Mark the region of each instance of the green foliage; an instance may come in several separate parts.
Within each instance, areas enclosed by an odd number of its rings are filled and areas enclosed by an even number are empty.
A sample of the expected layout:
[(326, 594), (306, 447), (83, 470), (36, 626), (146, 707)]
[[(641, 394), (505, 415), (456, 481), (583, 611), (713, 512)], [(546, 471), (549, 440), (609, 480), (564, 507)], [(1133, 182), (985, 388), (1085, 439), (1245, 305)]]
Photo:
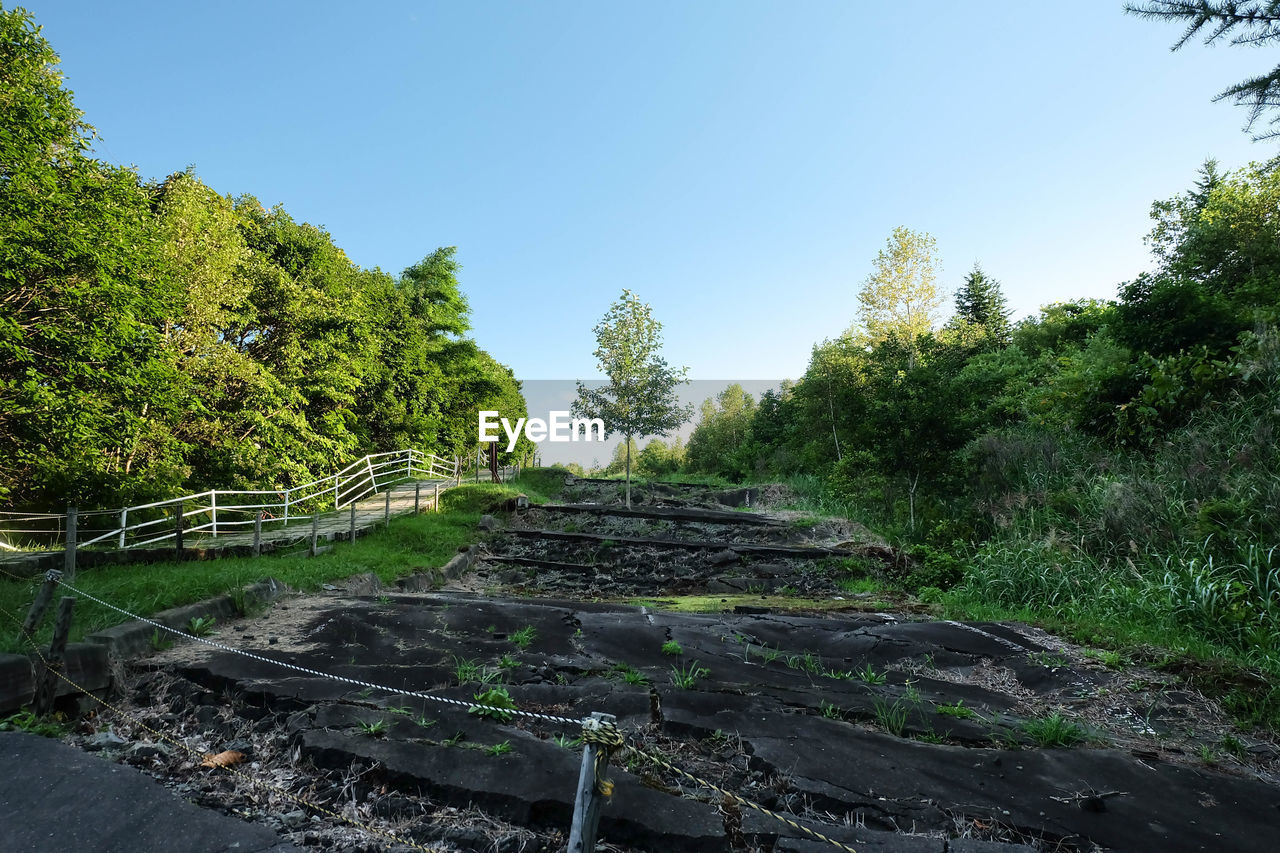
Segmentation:
[(468, 306), (459, 289), (454, 248), (439, 248), (397, 276), (355, 266), (327, 233), (247, 196), (234, 200), (213, 191), (190, 170), (147, 185), (133, 172), (91, 158), (92, 132), (61, 83), (55, 54), (25, 10), (0, 12), (0, 267), (0, 499), (36, 510), (135, 504), (211, 487), (281, 489), (310, 481), (367, 452), (411, 446), (448, 456), (472, 449), (478, 409), (497, 408), (515, 418), (526, 410), (512, 373), (466, 339)]
[(460, 686), (472, 683), (483, 685), (491, 684), (500, 681), (502, 677), (501, 669), (495, 669), (473, 659), (463, 659), (455, 657), (455, 678)]
[(1048, 748), (1073, 746), (1085, 740), (1087, 735), (1083, 728), (1066, 718), (1059, 711), (1043, 718), (1023, 721), (1022, 730), (1039, 746)]
[(704, 667), (700, 667), (696, 660), (690, 663), (672, 667), (672, 684), (681, 689), (693, 689), (699, 679), (710, 675), (710, 670)]
[(515, 716), (509, 712), (517, 707), (505, 687), (492, 687), (473, 695), (477, 704), (470, 707), (468, 712), (478, 716), (491, 718), (503, 722), (510, 722)]
[(13, 713), (4, 718), (0, 718), (0, 731), (21, 731), (45, 737), (60, 738), (69, 733), (70, 727), (61, 719), (62, 715), (58, 713), (44, 718), (38, 717), (31, 709), (25, 709)]
[[(1173, 46), (1176, 51), (1196, 36), (1204, 34), (1204, 43), (1211, 44), (1232, 34), (1230, 44), (1254, 47), (1272, 44), (1280, 39), (1280, 10), (1275, 3), (1267, 0), (1148, 0), (1143, 4), (1125, 3), (1126, 11), (1148, 19), (1171, 20), (1185, 24), (1185, 29)], [(1229, 87), (1213, 100), (1231, 99), (1236, 105), (1247, 107), (1249, 116), (1245, 129), (1250, 131), (1264, 113), (1280, 105), (1276, 92), (1280, 87), (1280, 66), (1268, 72)], [(1254, 136), (1255, 140), (1274, 138), (1280, 130), (1270, 130)], [(1280, 118), (1273, 118), (1267, 123), (1273, 128), (1280, 124)]]
[(167, 633), (158, 628), (153, 630), (150, 640), (153, 650), (158, 651), (162, 651), (172, 647), (175, 644), (173, 638)]
[(859, 323), (866, 340), (878, 342), (893, 334), (908, 342), (933, 330), (943, 300), (936, 281), (940, 264), (936, 257), (936, 242), (931, 235), (897, 226), (874, 262), (874, 271), (868, 277), (859, 293)]
[(683, 655), (683, 650), (681, 644), (674, 640), (670, 640), (663, 643), (661, 650), (663, 654), (673, 656)]
[(682, 424), (689, 414), (677, 401), (676, 386), (684, 382), (686, 369), (672, 369), (659, 354), (661, 347), (661, 324), (653, 318), (651, 308), (627, 289), (595, 327), (597, 368), (608, 379), (603, 387), (591, 388), (579, 382), (572, 412), (577, 417), (602, 418), (608, 435), (621, 434), (627, 447), (626, 476), (626, 507), (630, 507), (631, 440), (639, 436), (664, 434)]
[(386, 734), (390, 726), (389, 722), (385, 719), (380, 719), (371, 722), (363, 721), (359, 721), (359, 729), (362, 734), (372, 737), (380, 737)]
[(510, 639), (514, 643), (522, 650), (527, 650), (536, 638), (537, 632), (533, 626), (524, 626), (511, 634)]
[(1011, 328), (1007, 304), (998, 282), (986, 275), (979, 264), (975, 263), (974, 267), (965, 279), (955, 298), (956, 313), (952, 325), (956, 327), (966, 324), (978, 329), (996, 345), (1006, 344), (1010, 338)]
[(876, 721), (888, 733), (898, 737), (903, 735), (911, 708), (910, 704), (901, 699), (896, 699), (892, 703), (881, 697), (877, 697), (872, 704)]
[(961, 719), (971, 719), (978, 716), (974, 710), (964, 705), (962, 700), (958, 700), (952, 704), (940, 704), (935, 707), (936, 712), (941, 715), (954, 717)]
[(199, 637), (206, 637), (212, 633), (214, 624), (216, 623), (216, 617), (210, 616), (205, 616), (201, 617), (192, 617), (188, 624), (188, 631), (192, 636)]
[(484, 750), (490, 757), (498, 757), (512, 752), (513, 748), (508, 740), (503, 742), (489, 746)]
[(734, 383), (725, 388), (714, 401), (709, 398), (703, 402), (698, 423), (689, 438), (685, 463), (690, 471), (742, 479), (752, 468), (751, 424), (757, 408), (751, 394), (745, 393), (741, 385)]
[(881, 684), (885, 683), (887, 677), (885, 673), (877, 672), (870, 663), (867, 663), (864, 668), (855, 672), (855, 676), (860, 680), (868, 684)]

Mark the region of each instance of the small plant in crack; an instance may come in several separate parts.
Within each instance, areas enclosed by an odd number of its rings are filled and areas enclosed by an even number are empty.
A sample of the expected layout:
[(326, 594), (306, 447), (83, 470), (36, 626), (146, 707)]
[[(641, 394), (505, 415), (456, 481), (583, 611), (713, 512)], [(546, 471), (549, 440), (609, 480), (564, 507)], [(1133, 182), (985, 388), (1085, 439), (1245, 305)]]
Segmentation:
[(151, 645), (154, 650), (158, 651), (162, 651), (170, 648), (174, 645), (174, 641), (170, 635), (157, 628), (153, 630), (151, 638)]
[(1023, 721), (1021, 728), (1038, 746), (1048, 748), (1072, 746), (1086, 740), (1086, 732), (1082, 727), (1066, 718), (1058, 711), (1046, 717)]
[(509, 741), (505, 741), (485, 748), (486, 754), (495, 757), (511, 753), (514, 750)]
[(905, 728), (910, 708), (908, 704), (899, 699), (895, 700), (891, 703), (882, 698), (877, 698), (873, 704), (876, 722), (889, 733), (900, 738)]
[(699, 679), (710, 675), (710, 670), (704, 667), (700, 667), (696, 660), (689, 664), (672, 667), (672, 681), (675, 686), (681, 689), (692, 689)]
[(578, 737), (569, 737), (561, 733), (557, 733), (553, 738), (553, 742), (558, 746), (567, 749), (575, 749), (581, 746), (583, 741)]
[(820, 703), (819, 711), (822, 716), (829, 719), (842, 719), (843, 715), (841, 710), (837, 705), (824, 701)]
[(520, 666), (519, 662), (508, 654), (504, 654), (499, 661), (498, 666), (504, 669), (513, 669)]
[(189, 633), (193, 636), (198, 637), (205, 637), (211, 634), (213, 627), (216, 622), (216, 617), (210, 616), (205, 616), (201, 617), (192, 617), (188, 624)]
[(536, 629), (532, 626), (525, 626), (510, 635), (510, 640), (518, 646), (522, 650), (527, 650), (534, 641), (537, 635)]
[(420, 715), (414, 720), (415, 724), (422, 728), (428, 728), (436, 724), (438, 721), (434, 719), (429, 719), (424, 715)]
[(954, 717), (961, 719), (971, 719), (978, 716), (977, 712), (964, 704), (962, 699), (950, 704), (940, 704), (935, 706), (936, 712), (941, 715)]
[(505, 723), (511, 721), (514, 716), (511, 711), (516, 709), (516, 705), (507, 690), (502, 687), (492, 687), (474, 694), (474, 699), (477, 704), (470, 707), (469, 712), (478, 716), (491, 718)]
[(484, 685), (496, 683), (501, 680), (502, 674), (501, 670), (487, 666), (474, 659), (461, 659), (455, 657), (455, 677), (460, 686), (472, 683)]
[(884, 684), (887, 678), (886, 673), (878, 673), (869, 663), (862, 669), (857, 671), (855, 674), (858, 679), (868, 684)]
[(671, 656), (678, 656), (683, 654), (683, 650), (681, 645), (678, 641), (670, 640), (662, 644), (661, 650), (663, 654)]
[(622, 662), (613, 665), (609, 673), (609, 677), (615, 678), (619, 678), (626, 683), (634, 685), (647, 685), (649, 682), (648, 678), (629, 664)]
[(372, 722), (360, 721), (359, 724), (360, 732), (366, 736), (377, 737), (383, 737), (389, 728), (388, 720), (380, 719)]

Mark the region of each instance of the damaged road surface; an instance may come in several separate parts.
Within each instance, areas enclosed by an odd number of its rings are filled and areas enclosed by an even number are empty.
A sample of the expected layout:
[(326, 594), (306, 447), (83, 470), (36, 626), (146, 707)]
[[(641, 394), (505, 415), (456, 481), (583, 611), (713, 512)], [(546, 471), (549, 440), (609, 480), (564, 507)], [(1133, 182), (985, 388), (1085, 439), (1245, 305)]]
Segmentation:
[[(466, 703), (499, 686), (521, 710), (577, 719), (595, 711), (610, 713), (639, 749), (775, 811), (784, 812), (861, 851), (1116, 850), (1271, 850), (1280, 813), (1280, 790), (1264, 781), (1166, 761), (1156, 750), (1136, 747), (1141, 734), (1130, 715), (1116, 713), (1113, 722), (1134, 732), (1128, 744), (1102, 729), (1084, 729), (1071, 748), (1049, 748), (1038, 725), (1047, 707), (1072, 707), (1120, 685), (1115, 673), (1069, 665), (1047, 636), (1005, 625), (897, 621), (888, 616), (710, 615), (654, 612), (644, 607), (492, 598), (451, 594), (399, 595), (354, 599), (318, 598), (296, 603), (270, 654), (281, 661), (390, 688), (376, 691), (303, 675), (225, 651), (183, 648), (169, 678), (157, 673), (145, 688), (172, 714), (202, 709), (233, 737), (242, 725), (282, 724), (295, 760), (345, 779), (345, 795), (370, 815), (387, 815), (403, 838), (461, 842), (456, 849), (558, 849), (569, 824), (581, 751), (572, 725), (531, 719), (498, 720), (467, 712)], [(617, 787), (601, 815), (601, 837), (616, 850), (672, 851), (837, 849), (803, 837), (785, 824), (731, 804), (639, 755), (620, 754), (611, 773)], [(511, 839), (510, 846), (450, 836), (430, 816), (447, 809), (483, 811)], [(1195, 698), (1166, 694), (1153, 723), (1174, 726), (1186, 719)], [(423, 690), (464, 703), (454, 706), (402, 695)]]
[[(776, 487), (729, 490), (659, 485), (636, 488), (632, 510), (620, 508), (617, 483), (579, 480), (565, 491), (572, 503), (486, 518), (487, 544), (467, 556), (471, 571), (449, 591), (387, 591), (371, 576), (331, 594), (295, 598), (220, 632), (218, 641), (270, 660), (189, 643), (142, 661), (131, 700), (142, 724), (177, 733), (188, 752), (240, 752), (250, 773), (274, 786), (264, 794), (150, 739), (147, 729), (107, 716), (124, 738), (95, 733), (92, 745), (164, 779), (190, 800), (272, 827), (286, 844), (332, 850), (559, 851), (565, 848), (582, 752), (577, 721), (597, 711), (614, 715), (629, 744), (611, 757), (612, 794), (600, 814), (601, 851), (801, 853), (841, 849), (930, 853), (1146, 851), (1272, 851), (1280, 821), (1279, 753), (1266, 741), (1247, 742), (1212, 704), (1167, 676), (1135, 668), (1112, 670), (1070, 643), (1024, 625), (933, 621), (920, 603), (891, 604), (857, 585), (868, 570), (898, 571), (898, 556), (848, 521), (755, 511), (775, 497)], [(842, 849), (725, 796), (704, 781), (838, 841)], [(667, 612), (696, 598), (697, 608), (730, 612)], [(1238, 748), (1230, 757), (1215, 747), (1230, 737)], [(478, 709), (476, 703), (535, 715)]]

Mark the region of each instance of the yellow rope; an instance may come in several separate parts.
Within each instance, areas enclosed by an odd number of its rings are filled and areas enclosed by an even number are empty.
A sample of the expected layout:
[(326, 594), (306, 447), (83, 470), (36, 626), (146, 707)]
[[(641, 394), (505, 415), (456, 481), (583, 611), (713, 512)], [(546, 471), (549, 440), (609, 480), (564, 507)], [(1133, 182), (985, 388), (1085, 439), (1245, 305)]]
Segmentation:
[[(398, 844), (402, 844), (425, 853), (443, 853), (440, 848), (427, 847), (389, 832), (360, 822), (319, 805), (265, 781), (257, 779), (231, 766), (218, 763), (220, 768), (233, 774), (253, 786), (273, 792), (299, 805), (343, 822), (363, 831)], [(72, 687), (142, 729), (204, 761), (205, 754), (166, 734), (153, 728), (130, 714), (84, 688), (56, 668), (50, 665), (29, 633), (28, 638), (36, 654), (45, 665), (47, 670)], [(6, 610), (0, 610), (7, 618), (17, 623), (16, 618)]]

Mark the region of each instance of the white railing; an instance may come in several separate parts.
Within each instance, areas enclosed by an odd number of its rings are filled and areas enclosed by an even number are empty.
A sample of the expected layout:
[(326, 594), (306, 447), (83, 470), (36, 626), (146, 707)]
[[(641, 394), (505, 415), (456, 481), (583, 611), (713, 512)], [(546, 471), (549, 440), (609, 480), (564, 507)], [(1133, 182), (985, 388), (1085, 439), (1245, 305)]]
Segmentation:
[[(329, 476), (283, 490), (242, 490), (218, 489), (116, 510), (94, 510), (77, 512), (77, 547), (98, 545), (126, 549), (153, 545), (177, 538), (180, 515), (183, 535), (216, 536), (251, 531), (260, 516), (265, 529), (286, 527), (329, 510), (338, 510), (408, 480), (458, 480), (461, 460), (448, 460), (412, 448), (368, 455)], [(8, 551), (23, 550), (11, 544), (15, 537), (37, 547), (59, 548), (68, 516), (56, 513), (23, 514), (0, 512), (0, 544)]]

